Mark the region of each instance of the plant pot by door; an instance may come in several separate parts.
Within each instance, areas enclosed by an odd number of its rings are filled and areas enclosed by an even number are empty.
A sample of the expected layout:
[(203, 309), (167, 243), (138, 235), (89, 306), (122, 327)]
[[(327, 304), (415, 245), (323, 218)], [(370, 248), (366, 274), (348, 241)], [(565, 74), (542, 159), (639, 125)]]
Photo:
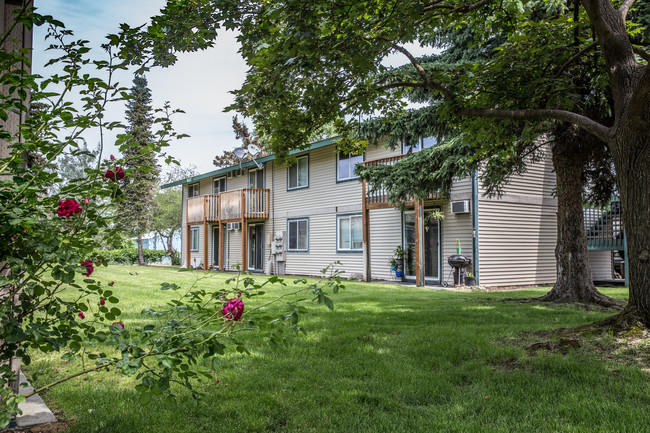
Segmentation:
[(474, 286), (476, 285), (476, 281), (475, 277), (471, 277), (465, 276), (464, 281), (466, 286)]

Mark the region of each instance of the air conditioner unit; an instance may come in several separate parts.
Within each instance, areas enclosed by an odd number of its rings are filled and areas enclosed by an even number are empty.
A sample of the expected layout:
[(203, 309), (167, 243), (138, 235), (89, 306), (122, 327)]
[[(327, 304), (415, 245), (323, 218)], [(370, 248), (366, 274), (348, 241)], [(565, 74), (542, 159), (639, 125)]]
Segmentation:
[(451, 210), (453, 214), (462, 214), (469, 213), (470, 211), (470, 207), (469, 200), (461, 200), (457, 201), (452, 201), (451, 204)]
[(241, 223), (239, 222), (229, 222), (225, 225), (228, 226), (225, 228), (229, 231), (241, 230)]

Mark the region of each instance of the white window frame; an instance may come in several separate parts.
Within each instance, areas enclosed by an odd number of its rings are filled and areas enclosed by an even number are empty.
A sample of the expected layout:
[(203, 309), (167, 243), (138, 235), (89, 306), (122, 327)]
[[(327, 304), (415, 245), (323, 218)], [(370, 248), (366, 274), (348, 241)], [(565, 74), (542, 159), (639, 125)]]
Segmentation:
[[(287, 219), (287, 252), (309, 252), (309, 218), (296, 218), (292, 219)], [(306, 222), (306, 244), (305, 248), (300, 248), (299, 242), (300, 238), (300, 222)], [(295, 228), (296, 242), (296, 248), (291, 248), (291, 233), (292, 235), (291, 225), (295, 223), (296, 230)]]
[[(264, 188), (264, 178), (263, 169), (259, 169), (255, 168), (256, 169), (249, 169), (248, 172), (248, 188), (255, 189), (260, 189)], [(254, 176), (255, 182), (256, 183), (257, 183), (257, 179), (258, 173), (262, 173), (261, 179), (262, 183), (262, 185), (251, 186), (251, 176)]]
[[(189, 198), (196, 197), (200, 195), (200, 184), (199, 182), (195, 182), (188, 185), (188, 196)], [(192, 195), (191, 194), (191, 190), (193, 190), (195, 186), (197, 193), (198, 194)]]
[[(213, 194), (218, 194), (227, 190), (227, 177), (225, 176), (219, 176), (221, 177), (217, 177), (213, 178), (213, 186), (212, 188)], [(222, 191), (218, 191), (217, 193), (215, 186), (217, 182), (221, 182), (223, 179), (224, 186), (224, 190)]]
[[(337, 244), (336, 246), (337, 252), (355, 253), (359, 253), (363, 252), (363, 233), (362, 214), (356, 213), (352, 214), (337, 215), (336, 240)], [(358, 218), (361, 222), (361, 245), (357, 248), (353, 248), (353, 241), (352, 220)], [(342, 247), (341, 244), (342, 239), (341, 232), (341, 220), (348, 220), (348, 231), (349, 229), (348, 238), (350, 243), (349, 247)]]
[[(353, 172), (358, 164), (363, 163), (364, 159), (364, 154), (359, 155), (349, 154), (343, 154), (340, 152), (338, 152), (336, 161), (337, 181), (338, 182), (358, 179), (358, 176)], [(361, 161), (355, 163), (353, 167), (349, 167), (348, 171), (347, 176), (342, 176), (342, 173), (340, 171), (340, 163), (342, 156), (352, 161), (352, 158), (361, 157)]]
[[(191, 227), (190, 230), (190, 252), (198, 252), (199, 250), (199, 228), (197, 227)], [(196, 239), (196, 245), (193, 244)]]
[[(309, 187), (309, 158), (307, 154), (302, 156), (298, 157), (295, 163), (287, 168), (287, 191), (301, 189)], [(299, 173), (300, 163), (302, 160), (306, 160), (306, 165), (307, 177), (306, 175), (307, 183), (304, 185), (299, 185), (299, 181), (300, 177)], [(291, 186), (290, 180), (291, 178), (291, 170), (295, 170), (296, 174), (296, 186)]]

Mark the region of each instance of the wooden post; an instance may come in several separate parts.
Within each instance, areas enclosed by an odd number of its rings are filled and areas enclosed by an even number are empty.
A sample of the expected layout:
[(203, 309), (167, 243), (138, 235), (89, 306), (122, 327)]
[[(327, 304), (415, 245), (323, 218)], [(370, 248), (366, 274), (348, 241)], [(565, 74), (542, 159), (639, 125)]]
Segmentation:
[(187, 237), (186, 246), (186, 267), (189, 268), (191, 262), (190, 258), (191, 254), (191, 227), (188, 223), (186, 229), (187, 234), (186, 239)]
[(415, 252), (416, 282), (416, 286), (420, 287), (424, 286), (425, 280), (424, 265), (425, 267), (424, 254), (424, 235), (423, 206), (422, 200), (416, 199), (414, 212), (415, 216)]
[(208, 242), (209, 238), (208, 237), (208, 225), (207, 221), (208, 209), (207, 203), (208, 204), (207, 196), (204, 196), (204, 216), (203, 220), (204, 232), (204, 249), (203, 247), (204, 252), (203, 269), (206, 270), (208, 269)]
[(243, 189), (241, 192), (241, 219), (242, 241), (242, 261), (241, 268), (242, 272), (247, 271), (247, 230), (245, 212), (246, 207), (245, 198), (245, 192)]
[(366, 182), (364, 179), (362, 182), (362, 223), (363, 245), (363, 260), (364, 268), (363, 281), (367, 282), (371, 281), (371, 267), (369, 243), (368, 210), (366, 206)]

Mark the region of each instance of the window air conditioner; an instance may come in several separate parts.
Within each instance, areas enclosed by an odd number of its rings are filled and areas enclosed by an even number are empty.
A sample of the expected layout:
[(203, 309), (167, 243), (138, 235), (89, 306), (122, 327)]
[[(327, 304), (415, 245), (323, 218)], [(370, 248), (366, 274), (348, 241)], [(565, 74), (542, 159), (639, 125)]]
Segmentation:
[(469, 200), (460, 200), (458, 201), (452, 201), (451, 204), (451, 209), (453, 214), (462, 214), (469, 213), (470, 209)]
[(241, 228), (241, 223), (239, 222), (228, 222), (226, 225), (226, 229), (229, 231), (240, 230)]

